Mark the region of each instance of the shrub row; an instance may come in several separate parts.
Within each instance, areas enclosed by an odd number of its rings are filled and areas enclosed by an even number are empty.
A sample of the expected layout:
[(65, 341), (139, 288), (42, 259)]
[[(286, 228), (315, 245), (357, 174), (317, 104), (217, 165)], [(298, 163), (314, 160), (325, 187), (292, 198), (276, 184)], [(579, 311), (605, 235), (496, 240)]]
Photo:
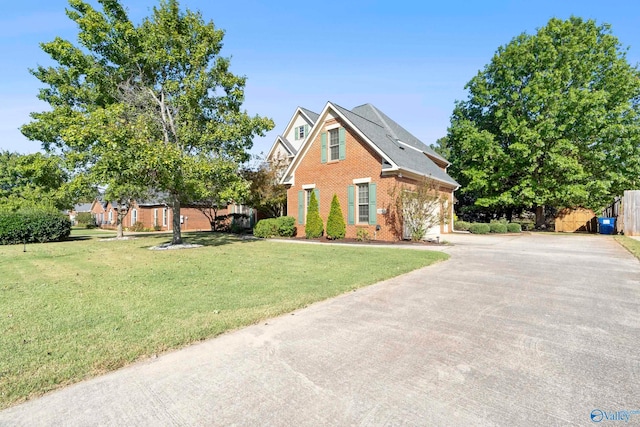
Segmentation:
[(0, 244), (4, 245), (39, 242), (42, 243), (52, 241), (58, 241), (68, 237), (71, 230), (71, 222), (68, 217), (57, 212), (47, 211), (29, 210), (31, 211), (5, 212), (0, 212)]
[(276, 218), (272, 218), (260, 220), (255, 226), (253, 232), (254, 236), (263, 238), (280, 237), (292, 237), (296, 235), (295, 218), (287, 216)]
[[(499, 222), (493, 222), (489, 224), (485, 223), (473, 223), (468, 225), (468, 231), (474, 234), (480, 234), (495, 233), (499, 234), (504, 233), (521, 233), (521, 228), (520, 224), (516, 223), (510, 223), (506, 224)], [(456, 228), (457, 230), (461, 230), (461, 228)], [(456, 222), (456, 226), (457, 224), (460, 222)]]

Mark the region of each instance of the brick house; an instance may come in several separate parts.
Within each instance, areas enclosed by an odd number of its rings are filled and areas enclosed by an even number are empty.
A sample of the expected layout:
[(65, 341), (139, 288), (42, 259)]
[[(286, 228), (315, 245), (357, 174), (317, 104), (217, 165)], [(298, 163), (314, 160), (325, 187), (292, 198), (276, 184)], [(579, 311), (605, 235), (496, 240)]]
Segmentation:
[[(152, 200), (140, 202), (134, 201), (126, 216), (123, 219), (123, 227), (127, 228), (131, 227), (138, 222), (143, 224), (145, 228), (152, 229), (156, 226), (162, 231), (170, 231), (172, 226), (172, 210), (169, 206), (159, 201)], [(117, 213), (118, 205), (108, 202), (96, 199), (91, 206), (91, 211), (99, 227), (107, 229), (116, 229)], [(181, 208), (181, 231), (206, 231), (211, 229), (209, 220), (198, 208), (186, 206)], [(229, 211), (228, 207), (218, 209), (217, 215), (226, 215)]]
[(400, 218), (394, 211), (395, 202), (391, 193), (402, 185), (409, 189), (427, 180), (434, 184), (434, 190), (448, 201), (438, 214), (445, 220), (427, 232), (432, 236), (453, 231), (453, 193), (460, 185), (445, 172), (450, 163), (370, 103), (348, 110), (329, 101), (319, 115), (299, 107), (282, 135), (277, 138), (269, 154), (288, 152), (291, 160), (281, 182), (287, 186), (287, 210), (289, 215), (295, 217), (299, 235), (304, 235), (307, 209), (311, 191), (315, 192), (319, 202), (319, 211), (325, 225), (329, 214), (332, 197), (336, 193), (345, 217), (347, 239), (357, 237), (359, 231), (377, 240), (392, 241), (408, 238)]

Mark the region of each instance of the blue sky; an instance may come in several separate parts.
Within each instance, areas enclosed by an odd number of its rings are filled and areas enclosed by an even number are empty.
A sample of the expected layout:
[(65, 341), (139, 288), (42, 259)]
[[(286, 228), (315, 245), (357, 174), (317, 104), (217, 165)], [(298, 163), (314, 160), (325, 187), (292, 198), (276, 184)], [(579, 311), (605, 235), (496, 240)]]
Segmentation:
[[(428, 145), (446, 133), (454, 102), (466, 98), (464, 85), (490, 61), (497, 48), (522, 32), (533, 33), (553, 17), (565, 19), (572, 15), (609, 24), (622, 45), (629, 48), (627, 59), (634, 65), (640, 63), (640, 3), (634, 0), (612, 2), (584, 0), (500, 1), (365, 1), (233, 1), (181, 0), (181, 7), (201, 11), (204, 17), (226, 31), (222, 55), (232, 57), (232, 71), (248, 77), (245, 107), (249, 113), (271, 117), (277, 125), (267, 136), (254, 141), (253, 153), (267, 152), (278, 133), (283, 131), (298, 105), (319, 113), (328, 100), (350, 109), (363, 103), (372, 103)], [(51, 64), (49, 58), (40, 50), (39, 43), (60, 36), (75, 42), (77, 33), (74, 23), (65, 16), (66, 0), (18, 0), (4, 2), (0, 22), (0, 149), (28, 153), (40, 150), (40, 144), (25, 139), (17, 128), (29, 121), (29, 113), (48, 108), (35, 97), (41, 85), (27, 70), (32, 67)], [(149, 14), (156, 0), (121, 0), (136, 23)], [(88, 0), (91, 5), (98, 6), (96, 0)]]

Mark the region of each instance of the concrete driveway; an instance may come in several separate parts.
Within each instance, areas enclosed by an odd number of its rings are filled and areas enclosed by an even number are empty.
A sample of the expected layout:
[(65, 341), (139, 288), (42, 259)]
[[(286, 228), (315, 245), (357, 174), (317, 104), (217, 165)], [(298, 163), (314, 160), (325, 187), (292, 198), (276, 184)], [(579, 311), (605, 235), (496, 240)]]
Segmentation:
[(534, 234), (515, 236), (446, 236), (457, 245), (446, 249), (453, 256), (450, 260), (200, 344), (87, 381), (1, 412), (0, 425), (130, 425), (248, 425), (253, 426), (484, 425), (520, 426), (543, 425), (640, 425), (640, 263), (608, 236)]

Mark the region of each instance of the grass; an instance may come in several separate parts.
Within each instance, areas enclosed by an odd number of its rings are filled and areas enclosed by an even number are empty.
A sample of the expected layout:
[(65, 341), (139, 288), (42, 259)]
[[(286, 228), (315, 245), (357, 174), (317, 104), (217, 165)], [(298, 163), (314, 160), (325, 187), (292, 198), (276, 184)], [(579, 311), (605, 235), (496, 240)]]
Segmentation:
[(617, 235), (613, 237), (617, 241), (624, 247), (633, 255), (640, 260), (640, 241), (631, 238), (627, 236)]
[(22, 245), (0, 247), (0, 407), (3, 408), (62, 386), (113, 370), (145, 357), (176, 348), (304, 307), (309, 304), (416, 269), (447, 258), (443, 253), (412, 250), (324, 245), (310, 245), (264, 241), (241, 240), (231, 235), (208, 233), (186, 234), (186, 242), (206, 245), (196, 249), (164, 251), (149, 251), (149, 247), (167, 242), (171, 236), (159, 234), (141, 236), (135, 240), (100, 241), (101, 237), (110, 237), (115, 234), (92, 230), (74, 230), (69, 242), (27, 245), (25, 253)]

